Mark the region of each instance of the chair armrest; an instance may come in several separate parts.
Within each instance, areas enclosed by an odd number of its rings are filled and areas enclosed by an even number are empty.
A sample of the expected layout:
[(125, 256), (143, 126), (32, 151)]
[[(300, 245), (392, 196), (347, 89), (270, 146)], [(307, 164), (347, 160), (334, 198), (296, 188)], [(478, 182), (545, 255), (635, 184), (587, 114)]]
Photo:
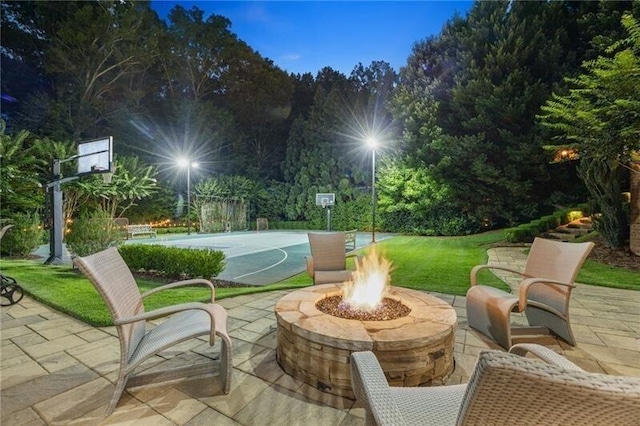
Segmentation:
[(526, 276), (523, 272), (516, 270), (500, 266), (490, 265), (477, 265), (472, 268), (470, 275), (470, 285), (472, 286), (477, 285), (477, 274), (480, 270), (485, 269), (500, 270), (517, 274), (521, 276), (526, 277)]
[(211, 281), (203, 279), (198, 278), (196, 279), (192, 279), (173, 282), (168, 284), (157, 287), (147, 291), (141, 294), (141, 299), (151, 295), (168, 289), (185, 286), (193, 285), (198, 284), (202, 284), (210, 287), (211, 291), (211, 302), (213, 303), (215, 299), (215, 287)]
[(308, 273), (311, 278), (314, 278), (314, 272), (315, 274), (314, 268), (313, 257), (311, 256), (307, 256), (306, 258), (305, 256), (307, 271)]
[(405, 423), (402, 413), (394, 400), (386, 378), (382, 369), (379, 364), (375, 355), (370, 351), (363, 352), (354, 352), (351, 356), (351, 375), (352, 387), (358, 401), (363, 404), (366, 411), (367, 419), (367, 423), (375, 419), (375, 424), (382, 425), (404, 425)]
[(524, 357), (527, 353), (531, 353), (547, 363), (571, 370), (584, 371), (584, 370), (572, 362), (548, 348), (537, 344), (522, 343), (514, 345), (509, 349), (509, 352)]
[(211, 325), (210, 342), (213, 346), (213, 340), (216, 332), (224, 335), (228, 337), (226, 328), (227, 320), (227, 312), (222, 306), (211, 303), (191, 302), (193, 303), (185, 303), (161, 308), (151, 311), (114, 321), (114, 326), (119, 326), (145, 320), (151, 320), (167, 316), (172, 314), (195, 309), (204, 311), (208, 313), (211, 319)]
[(519, 312), (523, 312), (527, 305), (527, 297), (529, 289), (533, 284), (547, 283), (564, 286), (572, 289), (576, 287), (574, 284), (559, 281), (546, 278), (539, 278), (528, 278), (524, 280), (520, 283), (519, 292), (519, 304), (518, 306)]

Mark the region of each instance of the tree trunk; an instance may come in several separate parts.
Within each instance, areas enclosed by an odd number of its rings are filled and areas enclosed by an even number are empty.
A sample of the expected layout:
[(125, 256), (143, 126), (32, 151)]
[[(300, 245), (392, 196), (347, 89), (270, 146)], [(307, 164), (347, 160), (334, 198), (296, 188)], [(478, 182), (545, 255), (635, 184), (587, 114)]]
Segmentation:
[(631, 170), (630, 181), (630, 251), (636, 255), (640, 256), (640, 152), (636, 152), (632, 156), (632, 160), (630, 163)]
[(621, 181), (624, 167), (611, 167), (604, 161), (594, 158), (582, 157), (578, 171), (590, 194), (590, 203), (593, 213), (599, 213), (592, 216), (594, 229), (599, 233), (605, 246), (611, 248), (620, 248), (625, 246), (629, 233), (629, 216), (623, 205)]

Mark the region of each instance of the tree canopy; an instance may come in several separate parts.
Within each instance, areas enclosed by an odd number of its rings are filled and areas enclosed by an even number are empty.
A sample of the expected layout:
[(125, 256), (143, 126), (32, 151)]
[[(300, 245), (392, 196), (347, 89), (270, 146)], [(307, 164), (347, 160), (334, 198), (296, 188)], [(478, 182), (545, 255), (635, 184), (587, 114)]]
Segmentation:
[[(440, 33), (416, 42), (402, 70), (395, 70), (381, 59), (370, 64), (356, 64), (348, 77), (328, 66), (313, 74), (288, 74), (236, 36), (229, 18), (178, 5), (162, 21), (146, 2), (108, 0), (96, 2), (2, 2), (2, 108), (8, 127), (2, 138), (24, 148), (3, 153), (21, 158), (40, 141), (55, 146), (112, 134), (119, 159), (138, 157), (136, 168), (152, 180), (157, 170), (159, 211), (170, 211), (169, 202), (186, 189), (173, 168), (177, 157), (189, 157), (201, 164), (193, 187), (210, 190), (228, 177), (251, 181), (252, 214), (275, 219), (321, 221), (323, 212), (315, 206), (315, 192), (333, 192), (337, 194), (336, 219), (346, 229), (370, 227), (371, 155), (364, 140), (375, 136), (383, 145), (376, 151), (381, 223), (391, 231), (445, 234), (464, 233), (518, 223), (583, 200), (588, 194), (578, 177), (586, 175), (570, 163), (555, 166), (545, 148), (557, 130), (572, 128), (567, 137), (580, 145), (581, 155), (590, 152), (621, 162), (637, 147), (636, 46), (635, 2), (475, 2), (467, 16), (452, 16)], [(42, 153), (28, 167), (40, 174), (38, 179), (2, 163), (3, 173), (12, 173), (11, 188), (2, 188), (4, 198), (21, 186), (46, 181), (49, 157)], [(559, 117), (550, 128), (537, 124), (544, 104)], [(16, 209), (33, 209), (41, 198), (16, 200)], [(155, 209), (130, 207), (127, 213), (144, 215)], [(151, 193), (145, 190), (131, 197), (136, 200)], [(586, 73), (580, 66), (585, 61), (590, 67)], [(622, 188), (623, 178), (614, 179)]]

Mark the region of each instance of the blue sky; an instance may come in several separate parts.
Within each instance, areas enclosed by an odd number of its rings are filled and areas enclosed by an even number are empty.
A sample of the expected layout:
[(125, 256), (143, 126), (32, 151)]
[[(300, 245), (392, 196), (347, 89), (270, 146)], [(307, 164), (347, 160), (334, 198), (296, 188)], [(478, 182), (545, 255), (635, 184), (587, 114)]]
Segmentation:
[(229, 18), (232, 23), (231, 31), (265, 57), (270, 59), (278, 66), (288, 72), (298, 73), (311, 72), (314, 76), (322, 67), (329, 66), (348, 76), (359, 62), (366, 66), (373, 61), (382, 60), (388, 62), (397, 71), (405, 65), (414, 43), (440, 32), (444, 23), (453, 16), (455, 11), (465, 16), (473, 1), (263, 1), (257, 2), (235, 1), (165, 1), (152, 0), (152, 8), (164, 19), (172, 7), (177, 3), (190, 10), (194, 5), (205, 11), (206, 16), (213, 13)]

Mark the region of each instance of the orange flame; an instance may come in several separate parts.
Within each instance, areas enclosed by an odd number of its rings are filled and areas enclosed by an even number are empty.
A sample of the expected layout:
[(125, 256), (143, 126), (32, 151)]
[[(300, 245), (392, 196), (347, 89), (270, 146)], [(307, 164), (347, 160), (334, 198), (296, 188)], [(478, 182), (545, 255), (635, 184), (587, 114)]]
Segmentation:
[(375, 249), (372, 249), (366, 256), (356, 261), (356, 270), (352, 274), (352, 280), (343, 283), (343, 301), (355, 309), (372, 310), (379, 306), (388, 289), (390, 281), (390, 274), (392, 263), (376, 253)]

